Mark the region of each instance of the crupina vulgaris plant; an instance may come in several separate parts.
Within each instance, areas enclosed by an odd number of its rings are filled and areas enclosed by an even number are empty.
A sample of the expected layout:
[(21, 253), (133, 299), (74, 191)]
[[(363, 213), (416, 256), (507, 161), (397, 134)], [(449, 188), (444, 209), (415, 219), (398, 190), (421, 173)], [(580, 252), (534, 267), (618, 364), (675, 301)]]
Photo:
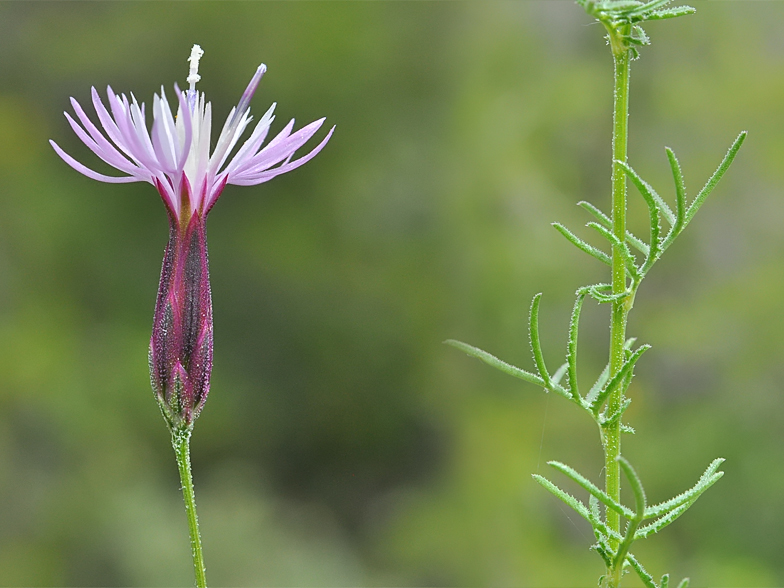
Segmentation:
[[(622, 422), (624, 415), (632, 400), (626, 394), (632, 379), (635, 364), (650, 345), (635, 346), (635, 338), (627, 338), (626, 325), (639, 286), (652, 267), (688, 225), (729, 167), (746, 137), (745, 131), (739, 135), (712, 176), (693, 199), (688, 198), (679, 162), (671, 149), (665, 148), (674, 180), (675, 204), (674, 209), (627, 163), (628, 110), (630, 63), (639, 56), (638, 49), (650, 41), (640, 24), (647, 21), (668, 19), (694, 13), (695, 9), (688, 6), (668, 7), (670, 0), (576, 0), (586, 11), (604, 25), (614, 61), (614, 95), (612, 183), (612, 200), (610, 216), (589, 202), (579, 203), (595, 220), (586, 225), (607, 240), (610, 254), (589, 244), (559, 223), (552, 224), (571, 244), (611, 268), (611, 282), (579, 287), (570, 320), (565, 363), (553, 373), (548, 370), (541, 350), (538, 323), (541, 294), (534, 296), (530, 311), (529, 332), (536, 374), (513, 366), (475, 347), (451, 339), (448, 343), (504, 372), (562, 396), (576, 405), (597, 423), (605, 456), (604, 490), (568, 465), (553, 461), (548, 464), (584, 489), (588, 495), (588, 504), (569, 494), (541, 475), (533, 476), (542, 486), (573, 509), (591, 524), (597, 541), (592, 547), (603, 560), (607, 571), (598, 580), (601, 587), (618, 588), (626, 572), (634, 570), (648, 588), (669, 588), (669, 575), (664, 574), (658, 584), (631, 552), (634, 542), (656, 533), (682, 515), (699, 497), (723, 475), (719, 468), (724, 459), (715, 459), (692, 488), (673, 498), (655, 505), (649, 505), (641, 480), (632, 466), (621, 454), (621, 433), (634, 433), (633, 429)], [(609, 361), (590, 389), (582, 392), (578, 389), (577, 366), (578, 330), (581, 309), (586, 296), (610, 307), (611, 325)], [(626, 225), (627, 178), (646, 202), (650, 219), (650, 233), (647, 242), (628, 231)], [(631, 507), (621, 504), (621, 471), (635, 496)], [(683, 579), (678, 588), (687, 587), (689, 579)]]

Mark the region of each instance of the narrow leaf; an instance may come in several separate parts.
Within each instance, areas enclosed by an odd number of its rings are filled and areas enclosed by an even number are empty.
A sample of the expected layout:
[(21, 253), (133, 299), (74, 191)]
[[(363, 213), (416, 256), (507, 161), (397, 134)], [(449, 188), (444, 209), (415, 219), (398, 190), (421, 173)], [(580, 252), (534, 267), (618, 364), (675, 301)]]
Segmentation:
[(552, 377), (552, 383), (556, 386), (560, 384), (560, 382), (567, 371), (568, 367), (568, 363), (564, 363), (555, 372)]
[(615, 556), (615, 554), (612, 548), (607, 541), (606, 536), (602, 535), (598, 530), (594, 529), (594, 533), (597, 538), (597, 543), (590, 548), (596, 550), (605, 562), (607, 569), (611, 568), (612, 562)]
[(654, 518), (658, 517), (671, 510), (678, 507), (687, 502), (695, 500), (700, 494), (706, 490), (723, 476), (723, 472), (716, 471), (725, 460), (722, 458), (716, 458), (708, 467), (699, 479), (697, 483), (690, 489), (667, 501), (647, 508), (645, 514), (646, 519)]
[(645, 569), (636, 559), (632, 554), (628, 553), (626, 556), (627, 561), (631, 564), (632, 568), (636, 571), (646, 588), (658, 588), (655, 583), (652, 576), (648, 573)]
[(592, 387), (585, 399), (590, 404), (594, 403), (599, 393), (603, 388), (607, 382), (609, 378), (609, 373), (610, 367), (609, 362), (601, 373), (599, 377)]
[(547, 490), (569, 506), (589, 522), (591, 522), (592, 517), (587, 507), (580, 501), (566, 492), (562, 490), (546, 478), (537, 474), (533, 474), (532, 477)]
[(546, 367), (540, 343), (538, 322), (539, 306), (542, 295), (543, 294), (539, 293), (534, 296), (530, 310), (529, 321), (529, 332), (530, 344), (534, 358), (535, 363), (546, 388), (552, 388), (552, 384), (549, 373)]
[(639, 528), (634, 535), (634, 539), (643, 539), (652, 534), (656, 533), (673, 522), (678, 518), (692, 505), (694, 501), (692, 501), (682, 505), (676, 509), (672, 510), (664, 516), (649, 524)]
[(588, 288), (590, 295), (600, 303), (609, 303), (626, 297), (630, 294), (629, 290), (615, 294), (603, 294), (604, 291), (611, 291), (611, 286), (609, 285), (602, 284), (600, 285), (592, 286)]
[(579, 318), (584, 299), (587, 293), (587, 289), (581, 288), (577, 293), (577, 297), (573, 309), (570, 321), (569, 336), (567, 347), (567, 358), (569, 389), (574, 400), (580, 403), (582, 399), (579, 393), (577, 378), (577, 349)]
[(673, 151), (669, 147), (665, 148), (670, 165), (674, 180), (676, 189), (676, 220), (675, 224), (671, 229), (670, 234), (674, 237), (678, 235), (684, 226), (686, 207), (686, 191), (681, 169), (678, 161)]
[(614, 563), (616, 567), (624, 562), (630, 547), (636, 537), (636, 532), (643, 519), (646, 505), (646, 496), (641, 481), (629, 462), (620, 455), (617, 460), (621, 468), (629, 481), (635, 497), (635, 514), (629, 521), (623, 541), (618, 549)]
[[(663, 214), (663, 209), (654, 198), (652, 194), (652, 188), (648, 185), (624, 162), (618, 162), (627, 175), (634, 180), (636, 175), (636, 184), (648, 207), (650, 227), (650, 245), (646, 254), (646, 259), (640, 272), (644, 275), (658, 258), (661, 252), (660, 234), (661, 230), (660, 216)], [(665, 208), (667, 207), (662, 203)]]
[(646, 182), (627, 164), (623, 162), (617, 161), (615, 163), (622, 168), (643, 197), (647, 200), (650, 198), (671, 226), (675, 225), (675, 215), (666, 203), (650, 185)]
[(631, 398), (625, 398), (622, 403), (615, 412), (611, 415), (601, 420), (600, 425), (605, 428), (613, 425), (616, 421), (620, 419), (623, 414), (627, 409), (630, 405), (632, 401)]
[(618, 533), (608, 528), (601, 520), (594, 518), (588, 508), (580, 501), (558, 487), (547, 479), (537, 474), (532, 474), (532, 477), (541, 485), (555, 496), (568, 505), (589, 522), (595, 530), (598, 530), (606, 536), (621, 540), (622, 538)]
[(544, 386), (545, 382), (539, 377), (533, 374), (509, 364), (486, 352), (470, 345), (459, 341), (450, 339), (443, 342), (458, 349), (469, 355), (481, 360), (491, 366), (505, 373), (539, 386)]
[(599, 508), (599, 501), (592, 493), (589, 497), (589, 509), (592, 516), (597, 520), (601, 518), (601, 514)]
[(636, 509), (635, 518), (640, 521), (643, 519), (646, 507), (646, 497), (642, 483), (636, 472), (628, 461), (624, 457), (620, 456), (618, 458), (618, 463), (629, 481), (635, 497), (635, 505)]
[(596, 3), (599, 9), (604, 11), (620, 13), (628, 12), (644, 5), (644, 2), (637, 0), (607, 0)]
[(626, 375), (630, 373), (634, 365), (644, 352), (650, 349), (650, 345), (645, 344), (636, 350), (629, 359), (626, 360), (616, 375), (612, 378), (601, 392), (597, 396), (592, 405), (593, 412), (597, 415), (599, 409), (609, 395), (613, 393), (625, 379)]
[(598, 543), (592, 547), (602, 558), (607, 568), (611, 567), (612, 557), (608, 551), (606, 545)]
[(588, 492), (592, 496), (620, 515), (630, 519), (635, 516), (631, 510), (618, 503), (591, 482), (568, 465), (555, 461), (551, 461), (547, 463), (567, 476)]
[[(596, 220), (609, 229), (612, 229), (612, 222), (608, 216), (589, 202), (583, 201), (576, 204), (591, 213)], [(626, 241), (638, 251), (647, 257), (650, 250), (647, 243), (638, 237), (635, 237), (630, 231), (626, 231)]]
[(625, 243), (621, 242), (615, 234), (603, 226), (595, 222), (590, 222), (586, 225), (592, 228), (607, 239), (619, 252), (623, 258), (626, 268), (633, 280), (639, 281), (639, 269), (636, 265), (635, 260)]
[(664, 574), (661, 579), (660, 584), (660, 588), (669, 588), (669, 574)]
[(602, 262), (610, 266), (612, 265), (610, 257), (603, 252), (585, 242), (575, 235), (562, 225), (559, 223), (553, 223), (553, 225), (562, 235), (579, 249), (581, 250)]
[(606, 216), (603, 212), (591, 203), (587, 201), (581, 201), (576, 204), (581, 207), (587, 211), (591, 214), (600, 222), (609, 228), (612, 226), (612, 222), (610, 218)]
[(632, 33), (626, 38), (631, 42), (636, 45), (643, 46), (650, 44), (650, 39), (641, 26), (636, 25), (632, 27)]
[[(606, 216), (603, 212), (592, 204), (586, 201), (582, 201), (577, 204), (590, 213), (604, 226), (611, 229), (612, 227), (612, 222), (610, 218)], [(633, 247), (642, 253), (647, 257), (649, 254), (649, 246), (644, 241), (637, 237), (627, 230), (626, 235), (626, 241)]]
[[(586, 401), (590, 404), (592, 404), (596, 397), (608, 381), (610, 366), (608, 362), (586, 397)], [(624, 351), (629, 351), (636, 341), (636, 337), (632, 337), (627, 339), (624, 345)]]
[(675, 7), (663, 10), (656, 11), (650, 14), (646, 19), (650, 21), (667, 19), (687, 15), (693, 14), (697, 11), (692, 6), (683, 6)]
[(640, 6), (633, 10), (629, 11), (628, 16), (638, 16), (646, 14), (648, 12), (659, 9), (669, 4), (673, 0), (651, 0), (651, 1), (640, 5)]
[(690, 583), (690, 579), (687, 577), (688, 578), (684, 578), (679, 584), (677, 588), (688, 588)]
[(738, 151), (745, 140), (748, 132), (742, 131), (734, 142), (723, 159), (719, 166), (702, 189), (695, 198), (685, 215), (685, 224), (688, 224), (704, 202), (707, 197), (712, 191), (721, 179), (733, 161)]

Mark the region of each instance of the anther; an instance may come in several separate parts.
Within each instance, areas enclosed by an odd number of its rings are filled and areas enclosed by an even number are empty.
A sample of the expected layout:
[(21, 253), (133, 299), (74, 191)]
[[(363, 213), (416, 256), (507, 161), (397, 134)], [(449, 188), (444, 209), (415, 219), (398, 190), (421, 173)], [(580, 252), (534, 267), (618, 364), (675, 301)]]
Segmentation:
[(188, 61), (190, 66), (189, 70), (189, 74), (186, 80), (190, 85), (189, 89), (191, 92), (195, 92), (195, 84), (202, 78), (198, 73), (199, 60), (203, 56), (204, 52), (198, 44), (194, 44), (192, 48), (190, 56), (187, 61)]

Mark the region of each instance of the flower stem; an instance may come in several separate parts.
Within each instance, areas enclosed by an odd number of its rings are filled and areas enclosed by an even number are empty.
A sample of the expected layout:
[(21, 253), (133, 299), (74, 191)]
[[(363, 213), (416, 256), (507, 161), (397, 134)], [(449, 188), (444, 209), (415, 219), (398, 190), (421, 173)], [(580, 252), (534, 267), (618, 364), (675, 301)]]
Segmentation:
[(190, 534), (190, 539), (195, 572), (196, 586), (200, 588), (206, 588), (206, 573), (196, 511), (195, 497), (191, 471), (189, 444), (191, 432), (189, 428), (184, 430), (172, 431), (172, 443), (175, 453), (180, 475)]
[[(613, 48), (614, 66), (613, 164), (612, 179), (612, 216), (613, 232), (621, 244), (625, 242), (626, 230), (626, 176), (623, 170), (616, 162), (627, 162), (629, 84), (630, 76), (630, 50), (621, 44), (610, 42)], [(627, 319), (633, 298), (632, 294), (613, 300), (611, 313), (610, 378), (619, 372), (623, 364)], [(621, 456), (620, 423), (620, 418), (603, 430), (603, 445), (605, 456), (605, 491), (614, 500), (620, 503), (620, 467), (617, 459)], [(627, 292), (627, 279), (623, 253), (614, 245), (612, 259), (612, 292), (616, 295)], [(614, 511), (607, 508), (606, 517), (608, 527), (615, 532), (620, 532), (620, 516)], [(608, 400), (608, 413), (612, 414), (620, 408), (622, 400), (622, 386)], [(618, 586), (623, 565), (622, 561), (617, 570), (607, 570), (611, 587)], [(618, 549), (618, 541), (610, 537), (612, 549)], [(610, 30), (611, 41), (614, 35)]]

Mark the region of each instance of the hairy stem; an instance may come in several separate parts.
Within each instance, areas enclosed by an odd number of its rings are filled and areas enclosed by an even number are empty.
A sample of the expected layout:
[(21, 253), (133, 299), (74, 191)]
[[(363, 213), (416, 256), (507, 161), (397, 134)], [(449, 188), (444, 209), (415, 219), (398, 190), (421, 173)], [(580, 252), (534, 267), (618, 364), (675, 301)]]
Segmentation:
[(187, 514), (194, 567), (197, 588), (206, 588), (206, 573), (196, 511), (195, 497), (191, 471), (189, 444), (191, 433), (190, 429), (172, 432), (172, 444), (174, 448), (182, 486), (182, 490)]
[[(624, 170), (615, 161), (626, 162), (627, 158), (629, 82), (630, 78), (630, 51), (621, 44), (611, 43), (613, 48), (614, 66), (613, 166), (612, 177), (612, 230), (620, 243), (624, 243), (626, 231), (626, 176)], [(621, 453), (620, 440), (620, 419), (604, 429), (602, 441), (605, 455), (605, 491), (614, 500), (620, 503), (620, 467), (618, 461)], [(632, 296), (618, 298), (613, 301), (611, 313), (610, 368), (611, 379), (620, 370), (624, 360), (624, 348), (627, 318)], [(615, 245), (612, 252), (612, 294), (617, 295), (627, 291), (627, 281), (624, 257), (620, 247)], [(622, 387), (608, 398), (608, 413), (612, 414), (620, 408), (622, 400)], [(620, 532), (620, 516), (609, 508), (606, 513), (607, 526), (613, 531)], [(618, 586), (621, 565), (618, 570), (612, 570), (611, 586)], [(618, 549), (618, 540), (610, 538), (611, 548)], [(619, 33), (610, 30), (611, 39)]]

